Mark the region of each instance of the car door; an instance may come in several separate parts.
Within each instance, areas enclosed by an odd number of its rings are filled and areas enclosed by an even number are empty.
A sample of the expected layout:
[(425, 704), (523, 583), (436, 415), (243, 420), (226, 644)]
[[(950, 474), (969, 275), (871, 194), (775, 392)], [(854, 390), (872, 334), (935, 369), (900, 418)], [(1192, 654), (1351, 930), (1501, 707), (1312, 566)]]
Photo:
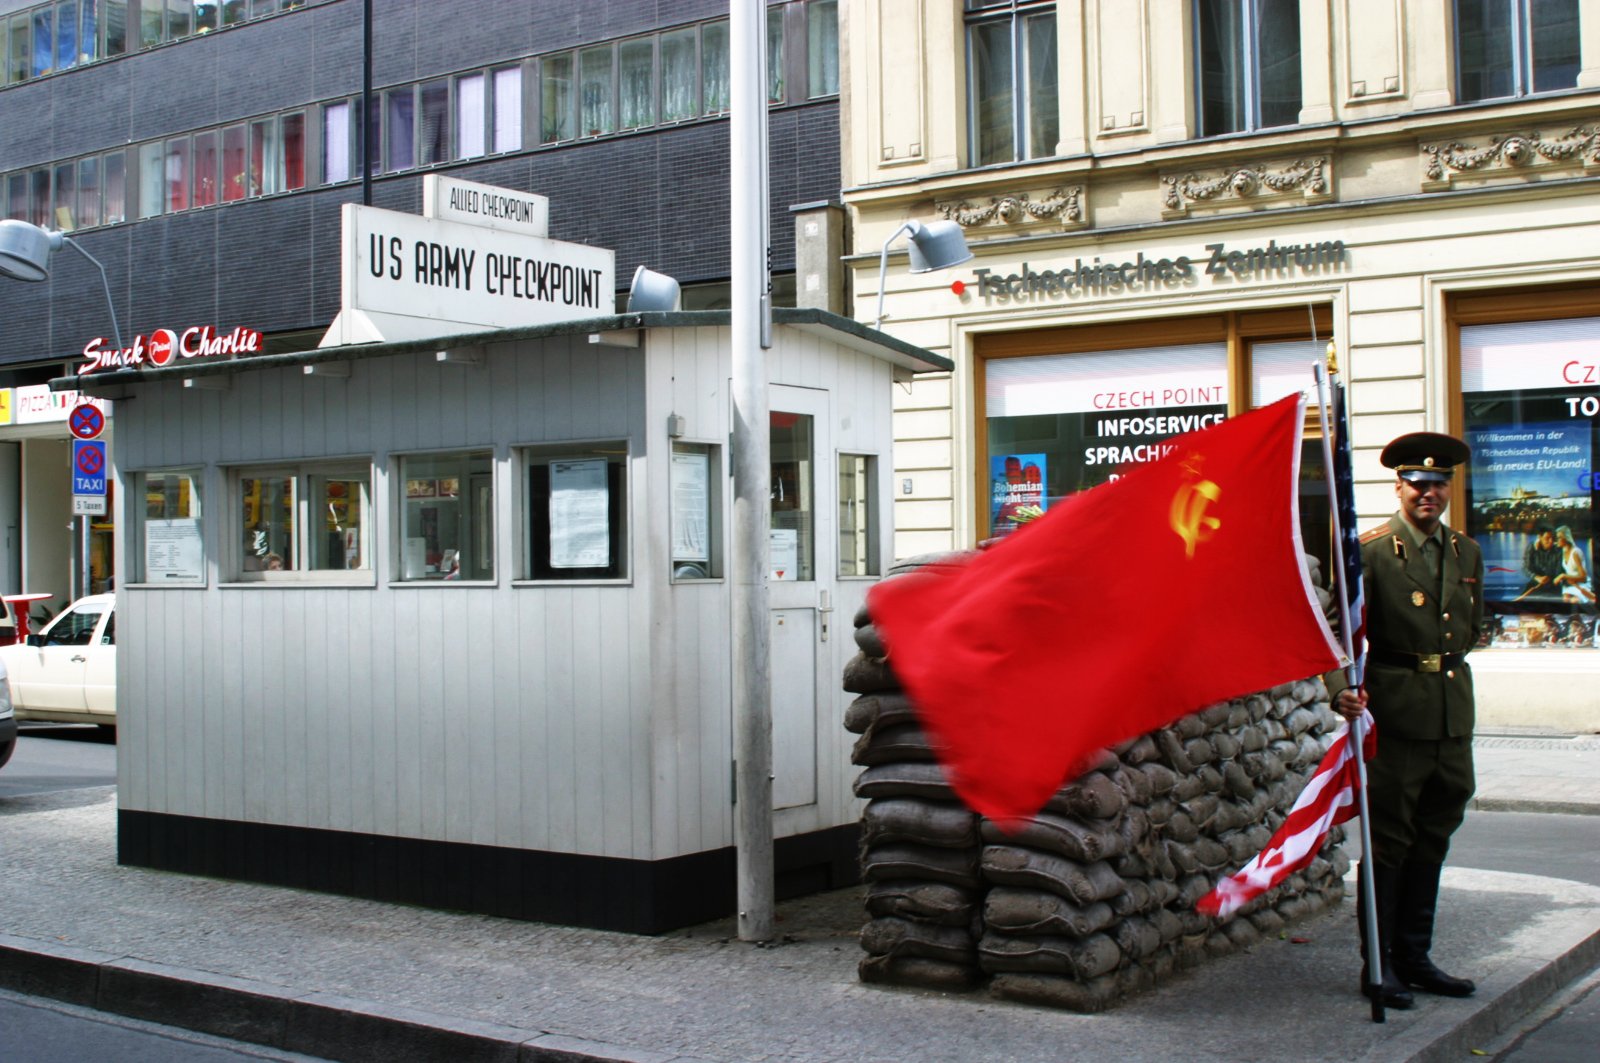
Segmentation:
[(116, 707), (116, 671), (115, 612), (113, 608), (106, 608), (99, 628), (87, 649), (87, 661), (84, 668), (84, 694), (85, 706), (89, 712), (106, 717), (107, 724), (114, 722)]
[(54, 619), (40, 634), (42, 645), (21, 647), (7, 657), (15, 704), (25, 708), (86, 712), (85, 684), (91, 651), (102, 632), (110, 604), (102, 600), (77, 602)]

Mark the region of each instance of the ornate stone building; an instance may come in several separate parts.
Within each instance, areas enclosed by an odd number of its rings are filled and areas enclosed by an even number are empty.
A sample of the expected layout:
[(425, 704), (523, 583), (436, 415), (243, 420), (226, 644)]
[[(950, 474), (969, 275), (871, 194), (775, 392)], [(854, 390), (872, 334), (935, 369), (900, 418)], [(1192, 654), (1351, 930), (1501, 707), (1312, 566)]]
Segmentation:
[[(958, 222), (976, 258), (949, 271), (913, 274), (892, 254), (884, 287), (887, 332), (953, 359), (949, 376), (920, 379), (897, 396), (894, 491), (899, 556), (960, 546), (1006, 530), (995, 491), (1022, 476), (1045, 505), (1160, 453), (1162, 439), (1310, 385), (1309, 364), (1332, 338), (1351, 388), (1358, 505), (1365, 527), (1394, 510), (1391, 475), (1377, 461), (1382, 444), (1405, 430), (1449, 430), (1472, 443), (1475, 458), (1458, 483), (1449, 520), (1484, 543), (1491, 570), (1484, 591), (1493, 621), (1475, 665), (1484, 720), (1592, 729), (1600, 724), (1591, 690), (1599, 674), (1593, 549), (1600, 534), (1600, 210), (1600, 0), (1529, 4), (1515, 0), (849, 0), (841, 6), (845, 198), (855, 243), (848, 261), (860, 317), (878, 302), (880, 248), (906, 220)], [(1303, 462), (1303, 532), (1314, 551), (1327, 541), (1319, 428), (1313, 417)], [(1560, 591), (1532, 588), (1525, 553), (1548, 525), (1568, 566)]]

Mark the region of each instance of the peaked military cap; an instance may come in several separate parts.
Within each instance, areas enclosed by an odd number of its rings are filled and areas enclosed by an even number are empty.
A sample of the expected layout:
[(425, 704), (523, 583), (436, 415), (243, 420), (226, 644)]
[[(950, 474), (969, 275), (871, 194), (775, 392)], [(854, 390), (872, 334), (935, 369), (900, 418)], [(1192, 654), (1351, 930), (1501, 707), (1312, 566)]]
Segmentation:
[(1380, 454), (1380, 461), (1384, 466), (1395, 469), (1399, 477), (1413, 483), (1422, 482), (1449, 482), (1456, 466), (1466, 461), (1470, 455), (1470, 449), (1465, 442), (1447, 434), (1428, 432), (1416, 432), (1400, 436), (1389, 443)]

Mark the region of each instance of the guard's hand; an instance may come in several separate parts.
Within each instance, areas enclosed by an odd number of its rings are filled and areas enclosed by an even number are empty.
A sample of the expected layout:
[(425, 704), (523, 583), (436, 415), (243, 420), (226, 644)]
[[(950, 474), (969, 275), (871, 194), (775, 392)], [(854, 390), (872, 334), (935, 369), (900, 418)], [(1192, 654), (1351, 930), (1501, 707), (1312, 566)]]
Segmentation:
[(1367, 693), (1363, 690), (1359, 691), (1353, 688), (1347, 688), (1339, 692), (1334, 701), (1333, 707), (1336, 712), (1348, 721), (1354, 721), (1360, 717), (1367, 703)]

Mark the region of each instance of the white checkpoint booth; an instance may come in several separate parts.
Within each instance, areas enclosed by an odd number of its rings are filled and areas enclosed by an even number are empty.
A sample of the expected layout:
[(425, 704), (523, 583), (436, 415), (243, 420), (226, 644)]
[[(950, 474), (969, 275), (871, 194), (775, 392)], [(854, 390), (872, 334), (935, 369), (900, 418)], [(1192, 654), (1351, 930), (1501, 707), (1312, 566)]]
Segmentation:
[[(727, 311), (608, 315), (454, 336), (334, 345), (295, 354), (201, 359), (56, 382), (119, 399), (116, 502), (122, 584), (117, 588), (120, 862), (570, 924), (652, 933), (731, 913), (735, 902), (731, 671), (731, 338)], [(780, 894), (844, 885), (856, 876), (856, 818), (840, 673), (854, 652), (851, 619), (891, 557), (892, 388), (915, 373), (951, 369), (945, 359), (818, 309), (777, 309), (767, 356), (772, 436), (771, 609), (776, 870)]]

